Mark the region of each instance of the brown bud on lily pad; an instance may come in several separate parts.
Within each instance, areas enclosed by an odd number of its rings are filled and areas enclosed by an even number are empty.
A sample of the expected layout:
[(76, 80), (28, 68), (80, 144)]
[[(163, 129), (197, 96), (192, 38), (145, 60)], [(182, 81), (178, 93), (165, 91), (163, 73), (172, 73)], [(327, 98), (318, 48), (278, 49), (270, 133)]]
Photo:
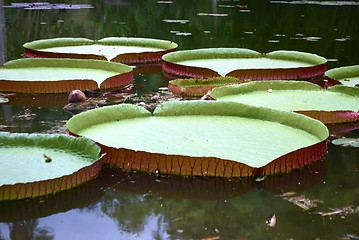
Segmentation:
[(283, 173), (302, 168), (318, 161), (326, 154), (326, 140), (328, 136), (328, 129), (320, 122), (300, 114), (290, 112), (226, 101), (172, 101), (163, 104), (156, 108), (153, 115), (143, 107), (124, 104), (104, 107), (84, 112), (72, 117), (67, 123), (67, 127), (72, 134), (87, 137), (97, 142), (106, 154), (104, 161), (109, 164), (126, 169), (148, 172), (158, 171), (163, 174), (227, 177), (252, 177)]
[(62, 58), (85, 59), (91, 59), (104, 60), (132, 65), (162, 62), (162, 55), (171, 52), (176, 51), (177, 44), (169, 41), (163, 40), (144, 38), (111, 37), (110, 37), (99, 40), (92, 40), (85, 38), (59, 38), (38, 40), (24, 44), (23, 46), (25, 50), (24, 55), (25, 57), (34, 58)]
[(263, 54), (253, 50), (238, 48), (209, 48), (207, 49), (185, 50), (166, 54), (162, 58), (164, 59), (163, 70), (164, 74), (171, 78), (206, 78), (230, 76), (245, 80), (276, 80), (287, 79), (285, 80), (310, 79), (322, 76), (326, 70), (325, 66), (327, 59), (314, 54), (295, 51), (291, 51), (281, 50)]
[(0, 135), (0, 174), (0, 201), (27, 198), (31, 198), (51, 194), (68, 189), (73, 188), (96, 177), (101, 169), (102, 164), (102, 160), (99, 154), (101, 149), (93, 142), (84, 138), (77, 138), (65, 135), (35, 134), (13, 134), (2, 132)]
[(87, 89), (92, 90), (118, 88), (131, 84), (133, 79), (132, 72), (132, 68), (123, 64), (104, 61), (92, 60), (56, 59), (41, 59), (20, 59), (11, 61), (4, 64), (0, 69), (0, 91), (5, 92), (38, 93), (68, 93), (75, 89), (83, 90)]
[[(225, 86), (214, 88), (210, 94), (211, 97), (220, 101), (233, 101), (248, 104), (252, 104), (300, 113), (321, 121), (326, 124), (331, 123), (335, 123), (354, 122), (359, 120), (359, 88), (337, 85), (329, 88), (325, 90), (317, 85), (308, 82), (290, 81), (280, 81), (255, 81), (239, 85)], [(273, 89), (269, 93), (268, 89)]]

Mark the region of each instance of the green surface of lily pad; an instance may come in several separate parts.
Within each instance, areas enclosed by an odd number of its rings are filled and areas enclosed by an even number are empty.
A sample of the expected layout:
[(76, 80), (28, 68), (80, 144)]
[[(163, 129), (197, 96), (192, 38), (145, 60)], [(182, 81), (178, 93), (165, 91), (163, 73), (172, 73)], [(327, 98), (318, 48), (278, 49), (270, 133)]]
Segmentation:
[(340, 139), (336, 139), (331, 142), (335, 145), (339, 145), (345, 147), (359, 147), (359, 139), (357, 138), (338, 138)]
[(109, 37), (97, 41), (84, 38), (61, 38), (38, 40), (24, 44), (25, 51), (24, 56), (29, 57), (55, 57), (62, 58), (66, 57), (75, 58), (99, 59), (118, 62), (122, 62), (127, 64), (134, 63), (141, 63), (162, 61), (161, 56), (166, 53), (176, 50), (178, 44), (168, 41), (155, 39), (141, 38)]
[[(312, 111), (321, 112), (332, 112), (343, 111), (350, 112), (354, 115), (358, 115), (359, 109), (359, 93), (358, 89), (344, 86), (335, 86), (325, 90), (314, 84), (307, 82), (279, 81), (258, 81), (239, 85), (225, 86), (213, 89), (210, 95), (217, 100), (233, 101), (238, 102), (280, 109), (289, 111), (304, 112)], [(324, 122), (328, 122), (324, 119), (318, 119)], [(347, 119), (351, 121), (352, 119)]]
[(168, 89), (172, 92), (179, 94), (182, 94), (192, 96), (202, 96), (215, 87), (224, 86), (222, 85), (240, 84), (245, 82), (245, 80), (241, 80), (237, 78), (231, 77), (214, 77), (216, 78), (198, 79), (194, 78), (186, 79), (179, 79), (173, 80), (169, 82)]
[(338, 81), (342, 84), (348, 86), (359, 86), (359, 65), (355, 65), (353, 66), (349, 66), (332, 69), (325, 72), (325, 75), (330, 79)]
[[(67, 126), (72, 133), (89, 138), (105, 146), (119, 150), (124, 149), (139, 155), (153, 154), (152, 161), (146, 158), (142, 163), (130, 163), (132, 159), (123, 159), (133, 166), (129, 166), (125, 161), (121, 167), (136, 169), (132, 164), (139, 165), (138, 170), (153, 171), (158, 167), (163, 173), (190, 175), (181, 166), (176, 166), (182, 155), (186, 158), (192, 158), (196, 167), (192, 166), (192, 175), (226, 175), (220, 169), (218, 173), (212, 173), (204, 166), (214, 159), (224, 162), (228, 161), (254, 169), (259, 169), (269, 164), (274, 160), (297, 150), (318, 144), (326, 139), (328, 133), (326, 127), (319, 122), (298, 114), (266, 108), (250, 106), (237, 103), (206, 101), (189, 101), (187, 102), (169, 102), (158, 107), (155, 111), (153, 116), (145, 109), (129, 105), (112, 106), (89, 111), (75, 116), (68, 121)], [(240, 173), (226, 173), (233, 175), (240, 175)], [(115, 158), (108, 161), (117, 161)]]
[(206, 76), (210, 77), (223, 76), (231, 76), (243, 79), (261, 80), (278, 79), (296, 79), (297, 77), (308, 78), (324, 74), (326, 59), (317, 55), (313, 54), (294, 51), (288, 51), (282, 50), (264, 54), (248, 49), (234, 48), (214, 48), (212, 49), (204, 49), (177, 51), (173, 53), (169, 53), (163, 56), (165, 63), (163, 67), (164, 72), (172, 76), (201, 77)]
[(76, 138), (64, 135), (32, 134), (10, 134), (3, 131), (0, 135), (0, 200), (7, 200), (41, 196), (41, 195), (52, 194), (58, 191), (74, 187), (95, 177), (101, 169), (102, 162), (99, 155), (100, 149), (95, 143), (84, 138)]
[(83, 90), (88, 89), (111, 88), (124, 86), (132, 82), (132, 68), (123, 64), (117, 63), (111, 63), (106, 61), (84, 60), (62, 59), (19, 59), (5, 63), (0, 70), (0, 91), (11, 92), (55, 93), (68, 92), (74, 89), (78, 89)]

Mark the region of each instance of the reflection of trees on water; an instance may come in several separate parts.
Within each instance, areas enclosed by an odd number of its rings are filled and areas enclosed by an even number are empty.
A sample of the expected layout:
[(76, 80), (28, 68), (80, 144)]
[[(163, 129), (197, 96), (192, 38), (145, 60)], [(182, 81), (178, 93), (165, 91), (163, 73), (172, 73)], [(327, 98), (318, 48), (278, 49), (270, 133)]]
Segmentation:
[(38, 219), (30, 219), (32, 220), (28, 220), (10, 223), (8, 224), (9, 230), (9, 235), (10, 239), (15, 240), (23, 240), (27, 239), (42, 240), (49, 240), (54, 239), (54, 235), (52, 234), (51, 233), (51, 229), (43, 228), (39, 228), (38, 226), (39, 222)]

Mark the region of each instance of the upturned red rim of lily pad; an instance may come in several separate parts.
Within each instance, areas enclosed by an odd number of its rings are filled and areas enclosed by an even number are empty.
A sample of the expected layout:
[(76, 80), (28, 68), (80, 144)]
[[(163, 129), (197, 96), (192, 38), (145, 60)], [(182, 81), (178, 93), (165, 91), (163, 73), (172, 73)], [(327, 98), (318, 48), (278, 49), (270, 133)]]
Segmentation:
[(100, 90), (123, 87), (133, 82), (132, 68), (124, 64), (104, 61), (92, 60), (58, 59), (41, 59), (37, 58), (27, 59), (24, 58), (7, 62), (0, 69), (0, 91), (5, 92), (36, 93), (68, 93), (75, 89), (84, 90)]
[(37, 134), (15, 133), (11, 134), (6, 132), (1, 132), (0, 135), (1, 168), (0, 187), (0, 201), (9, 200), (15, 200), (27, 198), (32, 198), (52, 194), (78, 186), (96, 177), (100, 171), (102, 166), (102, 159), (100, 155), (100, 148), (93, 142), (87, 139), (58, 134)]
[(353, 66), (348, 66), (336, 68), (329, 70), (325, 72), (325, 76), (328, 80), (328, 85), (330, 86), (340, 84), (347, 85), (345, 86), (359, 87), (359, 65), (351, 65)]
[[(105, 163), (125, 169), (147, 172), (158, 172), (162, 174), (225, 177), (254, 177), (284, 173), (303, 168), (320, 160), (326, 155), (326, 141), (328, 137), (328, 129), (321, 122), (300, 114), (290, 112), (226, 101), (172, 101), (160, 105), (153, 114), (141, 107), (125, 104), (104, 107), (81, 113), (71, 118), (67, 123), (67, 127), (72, 134), (89, 138), (98, 143), (106, 154), (104, 158)], [(297, 133), (290, 133), (291, 143), (295, 144), (298, 136), (300, 145), (288, 146), (288, 137), (282, 144), (279, 136), (286, 135), (289, 128)], [(283, 146), (290, 148), (282, 151)], [(273, 130), (279, 126), (279, 131)], [(275, 145), (274, 140), (280, 141)], [(127, 135), (125, 131), (132, 132)], [(307, 136), (311, 139), (308, 143)]]
[(213, 99), (239, 102), (247, 104), (251, 104), (279, 109), (289, 111), (293, 111), (316, 119), (326, 124), (335, 123), (355, 122), (359, 120), (359, 88), (340, 85), (334, 86), (324, 89), (317, 85), (309, 82), (297, 81), (277, 81), (255, 81), (246, 83), (239, 85), (224, 86), (212, 89), (210, 95)]
[(264, 54), (249, 49), (235, 48), (208, 48), (206, 49), (201, 49), (178, 51), (173, 53), (169, 53), (163, 56), (164, 62), (162, 69), (165, 75), (170, 78), (208, 78), (230, 76), (245, 80), (296, 80), (311, 79), (323, 76), (326, 69), (325, 65), (328, 60), (315, 54), (295, 51), (279, 50)]
[[(44, 39), (26, 43), (23, 46), (25, 50), (23, 56), (30, 58), (61, 58), (84, 59), (104, 60), (132, 65), (162, 62), (162, 55), (175, 51), (178, 45), (170, 41), (156, 39), (144, 38), (116, 37), (109, 37), (98, 40), (92, 40), (85, 38), (64, 38)], [(95, 45), (98, 49), (90, 49), (94, 47)], [(82, 51), (81, 48), (87, 48)]]
[(209, 92), (215, 87), (223, 86), (225, 85), (240, 84), (246, 82), (246, 80), (242, 80), (234, 77), (215, 77), (213, 78), (199, 79), (195, 78), (171, 80), (168, 85), (168, 90), (174, 93), (183, 95), (188, 96), (202, 96)]

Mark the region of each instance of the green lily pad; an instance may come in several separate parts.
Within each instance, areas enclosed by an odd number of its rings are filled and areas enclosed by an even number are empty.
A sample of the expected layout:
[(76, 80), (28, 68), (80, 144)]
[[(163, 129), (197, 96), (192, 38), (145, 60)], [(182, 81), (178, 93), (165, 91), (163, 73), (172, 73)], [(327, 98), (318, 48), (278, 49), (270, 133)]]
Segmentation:
[(9, 99), (7, 98), (0, 97), (0, 105), (1, 103), (5, 103), (9, 102)]
[(286, 81), (257, 81), (239, 85), (225, 86), (216, 88), (210, 93), (211, 97), (217, 100), (225, 100), (257, 105), (301, 113), (319, 120), (325, 123), (329, 123), (350, 122), (359, 120), (359, 89), (340, 85), (334, 86), (324, 90), (318, 86), (308, 82)]
[(25, 50), (24, 55), (26, 57), (36, 58), (40, 57), (55, 58), (92, 59), (104, 60), (123, 63), (132, 65), (142, 63), (148, 63), (161, 62), (164, 54), (175, 51), (178, 45), (169, 41), (155, 39), (141, 38), (113, 37), (109, 37), (97, 41), (84, 38), (59, 38), (39, 40), (23, 44)]
[(104, 161), (121, 168), (151, 172), (158, 170), (162, 173), (167, 174), (233, 177), (259, 176), (291, 171), (297, 168), (301, 168), (320, 159), (325, 154), (328, 129), (321, 123), (305, 116), (289, 112), (223, 101), (176, 101), (163, 104), (156, 108), (153, 116), (145, 108), (124, 104), (100, 108), (81, 113), (71, 118), (67, 124), (69, 131), (73, 134), (89, 138), (99, 143), (106, 154)]
[(338, 138), (340, 139), (336, 139), (331, 142), (335, 145), (339, 145), (345, 147), (359, 147), (359, 139), (357, 138)]
[(186, 79), (178, 79), (170, 81), (168, 87), (169, 91), (179, 94), (183, 95), (192, 96), (202, 96), (215, 87), (217, 87), (225, 85), (238, 84), (246, 82), (245, 80), (241, 80), (237, 78), (231, 77), (214, 77), (216, 78), (198, 79), (194, 78)]
[(325, 72), (325, 74), (329, 79), (331, 81), (336, 81), (344, 85), (353, 87), (355, 86), (359, 87), (359, 65), (355, 65), (353, 66), (349, 66), (332, 69)]
[(102, 162), (99, 158), (100, 149), (95, 143), (84, 138), (79, 138), (63, 135), (33, 134), (13, 134), (2, 132), (0, 134), (0, 201), (33, 197), (50, 194), (75, 187), (94, 178), (101, 170)]
[(106, 89), (120, 87), (127, 85), (132, 82), (132, 68), (126, 65), (119, 63), (113, 63), (105, 61), (91, 60), (56, 59), (18, 59), (4, 64), (0, 69), (0, 91), (5, 92), (40, 93), (67, 93), (75, 89), (83, 90), (88, 89), (92, 90), (101, 89)]
[(219, 77), (229, 76), (247, 80), (256, 80), (301, 79), (312, 78), (323, 75), (325, 71), (325, 67), (326, 59), (317, 55), (313, 54), (294, 51), (287, 51), (283, 50), (271, 52), (266, 54), (262, 54), (253, 50), (237, 48), (210, 48), (208, 49), (187, 50), (170, 53), (163, 56), (164, 61), (163, 70), (166, 75), (170, 77), (201, 78)]

